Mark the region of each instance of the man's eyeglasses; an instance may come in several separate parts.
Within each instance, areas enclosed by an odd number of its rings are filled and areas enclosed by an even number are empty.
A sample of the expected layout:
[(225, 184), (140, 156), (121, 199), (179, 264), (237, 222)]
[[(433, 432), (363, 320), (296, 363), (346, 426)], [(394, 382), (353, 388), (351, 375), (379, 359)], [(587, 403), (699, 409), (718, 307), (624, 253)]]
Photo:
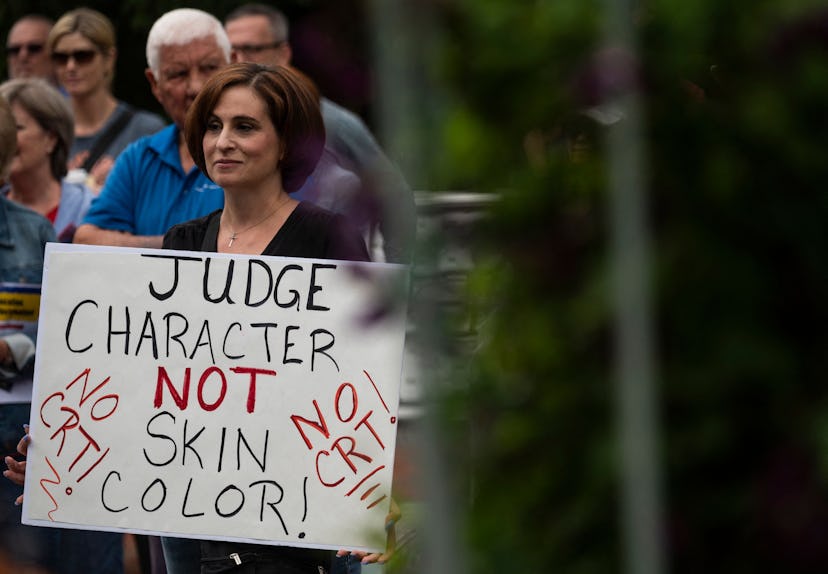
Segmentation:
[(42, 52), (44, 48), (44, 44), (40, 43), (28, 43), (24, 44), (19, 44), (7, 45), (5, 49), (6, 51), (6, 55), (16, 57), (25, 49), (27, 53), (34, 55)]
[(92, 50), (75, 50), (77, 51), (63, 52), (52, 52), (51, 57), (52, 61), (59, 66), (66, 66), (71, 58), (79, 65), (84, 65), (90, 63), (95, 57), (98, 51)]
[(244, 44), (232, 45), (233, 50), (240, 53), (253, 54), (257, 54), (265, 50), (278, 48), (286, 42), (283, 41), (263, 44)]

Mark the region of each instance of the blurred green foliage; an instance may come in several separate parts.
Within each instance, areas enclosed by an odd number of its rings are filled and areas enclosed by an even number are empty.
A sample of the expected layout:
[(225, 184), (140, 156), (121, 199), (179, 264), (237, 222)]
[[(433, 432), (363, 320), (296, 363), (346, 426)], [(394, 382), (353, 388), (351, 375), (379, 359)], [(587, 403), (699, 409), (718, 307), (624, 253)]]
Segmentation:
[[(466, 531), (473, 572), (611, 573), (622, 570), (613, 346), (605, 135), (611, 128), (589, 120), (583, 111), (605, 108), (614, 95), (635, 89), (645, 112), (646, 194), (652, 246), (660, 462), (664, 479), (664, 535), (669, 572), (820, 572), (828, 561), (824, 536), (828, 515), (828, 387), (825, 383), (828, 342), (828, 162), (824, 161), (828, 132), (828, 11), (815, 2), (653, 0), (629, 10), (637, 37), (636, 56), (605, 41), (605, 4), (589, 1), (456, 0), (441, 2), (448, 44), (439, 67), (449, 103), (440, 140), (447, 150), (437, 169), (446, 186), (498, 193), (501, 201), (477, 234), (478, 266), (469, 281), (462, 312), (479, 318), (479, 347), (469, 360), (457, 361), (455, 390), (443, 402), (459, 491), (472, 493)], [(569, 154), (579, 135), (588, 145), (579, 157)]]
[[(457, 360), (443, 402), (447, 450), (453, 459), (461, 505), (470, 500), (465, 533), (473, 572), (613, 573), (622, 569), (616, 424), (607, 188), (603, 126), (584, 114), (634, 84), (644, 107), (648, 217), (651, 224), (661, 463), (664, 480), (664, 535), (670, 572), (821, 572), (828, 561), (824, 532), (828, 523), (828, 400), (824, 379), (828, 360), (828, 202), (825, 148), (828, 136), (828, 14), (816, 0), (773, 1), (655, 0), (632, 6), (629, 16), (637, 31), (636, 57), (605, 43), (606, 3), (593, 0), (431, 0), (428, 4), (443, 31), (438, 59), (432, 65), (444, 98), (429, 179), (439, 189), (467, 189), (500, 194), (496, 210), (475, 230), (477, 266), (468, 282), (461, 312), (448, 327), (459, 330), (473, 316), (479, 344), (470, 360)], [(180, 3), (169, 0), (88, 1), (117, 22), (121, 50), (114, 92), (139, 106), (160, 111), (143, 79), (143, 46), (151, 21)], [(362, 54), (367, 40), (359, 16), (365, 3), (288, 0), (281, 7), (297, 22), (320, 9), (346, 11), (326, 33)], [(0, 2), (0, 33), (24, 12), (40, 12), (57, 18), (68, 6), (57, 0)], [(307, 69), (329, 96), (341, 83), (324, 81), (325, 66), (310, 60)], [(241, 1), (206, 0), (198, 5), (221, 18)], [(342, 90), (343, 97), (367, 106), (365, 96)]]

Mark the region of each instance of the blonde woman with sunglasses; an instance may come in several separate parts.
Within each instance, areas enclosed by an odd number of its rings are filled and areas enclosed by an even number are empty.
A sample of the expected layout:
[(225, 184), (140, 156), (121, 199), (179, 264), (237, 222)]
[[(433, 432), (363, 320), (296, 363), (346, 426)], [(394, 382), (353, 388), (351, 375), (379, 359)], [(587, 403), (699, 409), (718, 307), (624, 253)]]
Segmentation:
[(117, 52), (114, 27), (106, 16), (90, 8), (78, 8), (64, 14), (51, 29), (47, 44), (59, 83), (69, 96), (75, 119), (75, 138), (70, 154), (69, 167), (72, 172), (70, 179), (83, 179), (94, 192), (101, 188), (117, 155), (130, 143), (140, 137), (154, 133), (166, 125), (158, 115), (135, 109), (114, 97), (112, 87)]

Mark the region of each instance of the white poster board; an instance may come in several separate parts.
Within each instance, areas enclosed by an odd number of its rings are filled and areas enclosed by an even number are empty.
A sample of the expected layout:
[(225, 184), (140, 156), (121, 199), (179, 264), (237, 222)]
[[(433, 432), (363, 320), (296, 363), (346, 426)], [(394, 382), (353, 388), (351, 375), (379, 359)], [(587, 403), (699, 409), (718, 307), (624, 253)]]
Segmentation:
[(26, 524), (136, 532), (322, 548), (380, 549), (384, 542), (383, 524), (390, 502), (406, 311), (402, 305), (376, 312), (391, 285), (405, 282), (406, 268), (397, 265), (49, 244), (46, 250), (23, 515)]

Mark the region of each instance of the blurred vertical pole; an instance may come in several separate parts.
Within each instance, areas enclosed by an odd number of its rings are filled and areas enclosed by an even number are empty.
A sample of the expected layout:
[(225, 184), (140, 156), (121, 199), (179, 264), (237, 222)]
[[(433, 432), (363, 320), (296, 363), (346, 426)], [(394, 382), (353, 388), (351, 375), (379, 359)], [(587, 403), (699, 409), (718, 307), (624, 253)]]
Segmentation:
[(607, 42), (629, 56), (629, 61), (622, 57), (616, 66), (632, 65), (631, 69), (603, 70), (608, 73), (626, 78), (632, 83), (624, 85), (613, 104), (622, 109), (625, 117), (608, 131), (608, 168), (610, 200), (616, 346), (617, 417), (620, 440), (621, 499), (620, 519), (625, 553), (625, 571), (631, 574), (660, 574), (665, 572), (660, 471), (654, 353), (650, 263), (650, 242), (646, 213), (645, 190), (647, 169), (643, 139), (641, 102), (635, 67), (637, 62), (634, 24), (635, 0), (607, 0)]
[(435, 90), (425, 75), (429, 54), (432, 49), (433, 30), (430, 25), (428, 5), (412, 5), (411, 0), (368, 0), (367, 9), (372, 28), (376, 95), (375, 115), (376, 134), (380, 143), (390, 158), (400, 169), (413, 189), (423, 188), (423, 176), (426, 172), (425, 161), (428, 148), (424, 144), (423, 126), (428, 126), (428, 108), (433, 102)]
[[(377, 136), (390, 158), (398, 164), (412, 187), (421, 186), (427, 181), (426, 157), (436, 148), (429, 140), (430, 117), (427, 111), (439, 105), (438, 90), (428, 78), (429, 56), (438, 40), (428, 5), (417, 0), (369, 0), (367, 5), (373, 37), (374, 68), (376, 72), (377, 102)], [(417, 446), (415, 466), (421, 483), (422, 501), (421, 523), (413, 525), (417, 530), (417, 551), (421, 552), (419, 571), (434, 574), (464, 574), (467, 570), (457, 505), (467, 501), (452, 494), (454, 479), (450, 474), (448, 457), (441, 447), (444, 442), (439, 435), (439, 422), (432, 404), (436, 384), (445, 380), (450, 369), (440, 367), (452, 358), (446, 358), (440, 347), (441, 333), (423, 337), (431, 342), (430, 355), (411, 369), (417, 371), (425, 405), (423, 413), (408, 431), (415, 434)], [(435, 302), (423, 301), (418, 307), (424, 309), (427, 316), (418, 315), (417, 329), (426, 331), (440, 324), (435, 314), (440, 312)], [(404, 573), (414, 571), (403, 566)]]

